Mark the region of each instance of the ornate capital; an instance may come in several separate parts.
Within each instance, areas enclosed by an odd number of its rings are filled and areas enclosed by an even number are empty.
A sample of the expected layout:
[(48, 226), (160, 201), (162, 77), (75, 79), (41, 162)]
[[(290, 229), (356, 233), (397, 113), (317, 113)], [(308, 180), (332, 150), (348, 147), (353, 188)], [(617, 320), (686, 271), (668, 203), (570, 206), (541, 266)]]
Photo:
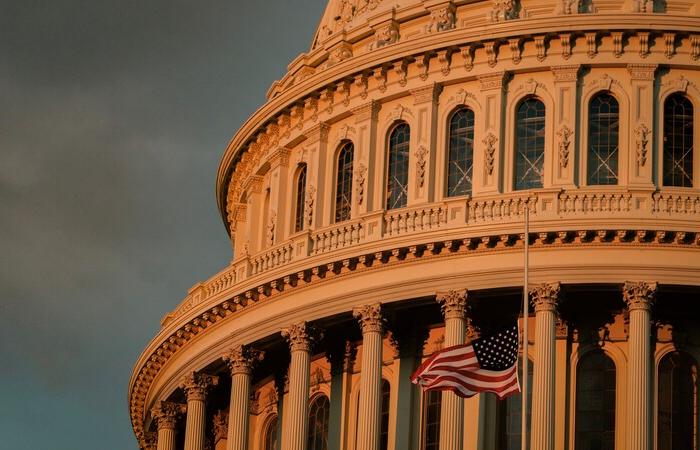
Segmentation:
[(554, 283), (545, 283), (535, 286), (530, 289), (531, 302), (533, 305), (536, 312), (545, 311), (555, 312), (561, 288), (559, 282)]
[(461, 290), (452, 290), (437, 292), (436, 297), (436, 301), (440, 304), (441, 310), (445, 319), (455, 318), (464, 319), (466, 314), (467, 304), (467, 297), (468, 291), (465, 289)]
[(628, 281), (624, 283), (623, 292), (623, 297), (630, 311), (635, 310), (650, 310), (655, 300), (657, 289), (657, 282), (646, 282), (642, 281), (636, 282)]
[(423, 104), (421, 103), (437, 102), (439, 95), (442, 90), (442, 85), (438, 83), (434, 83), (423, 87), (410, 90), (411, 93), (414, 99), (414, 105)]
[(270, 164), (273, 169), (279, 166), (288, 167), (289, 165), (291, 151), (285, 147), (279, 147), (272, 155), (270, 158)]
[(175, 429), (177, 420), (180, 415), (185, 413), (186, 409), (186, 405), (170, 402), (160, 401), (151, 411), (151, 415), (156, 422), (158, 429), (164, 428), (165, 429)]
[(363, 334), (373, 332), (383, 333), (384, 320), (381, 314), (381, 303), (374, 303), (376, 304), (358, 306), (353, 309), (353, 315), (358, 321)]
[(572, 65), (565, 65), (551, 66), (550, 69), (554, 76), (556, 82), (576, 82), (578, 78), (579, 71), (581, 66), (577, 64)]
[(256, 363), (262, 360), (264, 356), (264, 352), (252, 348), (247, 346), (239, 345), (230, 350), (228, 353), (222, 356), (223, 359), (228, 365), (232, 375), (241, 374), (250, 375)]
[(495, 73), (486, 75), (482, 75), (477, 77), (479, 81), (481, 86), (480, 90), (485, 91), (503, 89), (504, 85), (508, 79), (508, 73), (503, 71)]
[(655, 77), (655, 73), (658, 66), (657, 64), (627, 64), (627, 70), (629, 71), (632, 80), (649, 81), (653, 81)]
[(286, 339), (292, 352), (297, 351), (301, 351), (310, 352), (314, 341), (315, 341), (315, 330), (306, 322), (302, 321), (294, 324), (287, 328), (282, 329), (281, 332), (282, 336)]
[(218, 377), (201, 373), (193, 372), (184, 377), (181, 383), (181, 386), (185, 392), (188, 401), (193, 400), (197, 400), (204, 401), (206, 397), (206, 392), (210, 387), (218, 384)]
[(320, 122), (320, 123), (308, 129), (305, 135), (309, 144), (313, 144), (318, 142), (327, 143), (330, 127), (331, 126), (324, 122)]
[(381, 108), (381, 105), (378, 101), (372, 100), (371, 101), (352, 109), (352, 113), (355, 117), (355, 123), (360, 123), (369, 120), (376, 120), (378, 113)]

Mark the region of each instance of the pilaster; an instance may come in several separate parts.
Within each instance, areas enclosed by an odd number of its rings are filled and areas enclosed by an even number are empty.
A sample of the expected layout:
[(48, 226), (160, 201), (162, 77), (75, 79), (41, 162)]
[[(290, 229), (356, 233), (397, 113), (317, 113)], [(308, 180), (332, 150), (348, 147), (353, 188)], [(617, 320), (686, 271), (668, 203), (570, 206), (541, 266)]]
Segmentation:
[(552, 187), (573, 188), (577, 181), (575, 177), (577, 138), (574, 131), (578, 128), (577, 88), (580, 65), (559, 65), (550, 68), (554, 76), (554, 97), (556, 101), (554, 108), (554, 130), (555, 134), (554, 157), (551, 166), (551, 173)]
[(355, 118), (357, 140), (354, 144), (355, 148), (353, 167), (354, 172), (353, 179), (353, 208), (352, 217), (357, 217), (375, 209), (376, 205), (373, 193), (384, 187), (376, 186), (375, 176), (377, 152), (377, 133), (378, 113), (381, 108), (381, 103), (372, 100), (353, 109), (352, 113)]
[(442, 90), (442, 86), (436, 82), (427, 86), (409, 91), (412, 95), (415, 108), (415, 122), (414, 127), (411, 131), (411, 150), (409, 172), (408, 206), (412, 205), (434, 201), (435, 195), (434, 181), (435, 177), (437, 115), (437, 108), (439, 96)]
[(478, 131), (475, 135), (473, 185), (473, 196), (479, 195), (500, 193), (502, 191), (503, 165), (502, 161), (504, 133), (503, 126), (503, 120), (505, 96), (505, 86), (509, 78), (507, 72), (502, 71), (490, 74), (477, 77), (481, 86), (479, 95), (480, 103), (483, 107), (483, 120), (477, 121)]
[(270, 159), (270, 212), (267, 217), (276, 217), (276, 222), (273, 235), (273, 243), (279, 243), (286, 239), (290, 228), (290, 223), (292, 211), (291, 208), (289, 187), (291, 182), (289, 178), (290, 177), (289, 170), (290, 150), (284, 147), (280, 147), (275, 151)]
[(307, 213), (305, 219), (311, 229), (321, 228), (329, 222), (330, 216), (328, 211), (331, 203), (326, 197), (333, 191), (323, 184), (326, 173), (328, 138), (330, 127), (326, 122), (319, 122), (304, 133), (307, 139), (303, 144), (305, 149), (308, 153), (307, 172), (307, 193), (306, 191)]
[[(654, 89), (655, 73), (658, 66), (654, 64), (628, 64), (627, 68), (630, 75), (631, 88), (631, 101), (630, 122), (627, 127), (629, 133), (628, 158), (628, 183), (630, 187), (650, 187), (654, 186), (653, 169), (654, 140), (652, 134), (654, 127), (655, 108)], [(621, 140), (626, 137), (620, 136)]]

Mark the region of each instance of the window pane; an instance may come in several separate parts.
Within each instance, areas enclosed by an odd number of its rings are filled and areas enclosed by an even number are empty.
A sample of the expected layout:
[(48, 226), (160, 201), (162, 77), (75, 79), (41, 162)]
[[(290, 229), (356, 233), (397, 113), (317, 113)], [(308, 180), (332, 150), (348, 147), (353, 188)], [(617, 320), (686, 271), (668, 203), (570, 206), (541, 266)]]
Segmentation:
[(515, 166), (515, 190), (539, 188), (543, 186), (545, 119), (545, 108), (542, 102), (534, 98), (528, 98), (519, 104), (516, 119)]
[(276, 415), (273, 418), (269, 420), (265, 433), (264, 442), (264, 450), (277, 450), (277, 435), (278, 419)]
[(474, 112), (467, 108), (461, 108), (452, 115), (449, 126), (449, 150), (447, 184), (447, 197), (467, 195), (471, 193), (472, 186), (474, 123)]
[(381, 423), (380, 446), (380, 450), (388, 450), (389, 419), (390, 413), (390, 383), (386, 380), (382, 379), (382, 400), (381, 419)]
[(429, 391), (424, 394), (424, 404), (425, 402), (423, 420), (423, 450), (439, 450), (439, 444), (440, 422), (442, 391)]
[(393, 209), (407, 206), (408, 173), (410, 134), (410, 129), (407, 123), (399, 123), (393, 130), (390, 135), (389, 141), (388, 172), (386, 199), (387, 198), (386, 209)]
[(667, 99), (664, 105), (663, 157), (663, 184), (669, 186), (693, 187), (693, 106), (689, 99), (681, 94), (674, 94)]
[(329, 401), (325, 395), (321, 395), (314, 400), (309, 409), (308, 440), (307, 450), (327, 450), (328, 444)]
[(695, 448), (693, 444), (697, 436), (697, 387), (698, 365), (692, 357), (685, 353), (676, 351), (665, 355), (659, 364), (658, 385), (658, 450), (691, 450)]
[(295, 210), (295, 232), (303, 231), (304, 225), (305, 192), (306, 188), (306, 179), (307, 167), (304, 163), (300, 168), (297, 176)]
[(613, 185), (618, 183), (618, 173), (619, 109), (618, 103), (614, 97), (607, 93), (596, 95), (590, 102), (589, 109), (588, 151), (587, 166), (587, 184), (592, 185)]
[(336, 184), (335, 215), (335, 222), (340, 222), (349, 220), (351, 215), (352, 193), (353, 159), (354, 149), (352, 142), (346, 142), (343, 146), (339, 154), (337, 163)]
[(584, 355), (577, 367), (576, 384), (575, 449), (580, 450), (613, 450), (615, 437), (615, 367), (613, 361), (601, 350), (594, 350)]

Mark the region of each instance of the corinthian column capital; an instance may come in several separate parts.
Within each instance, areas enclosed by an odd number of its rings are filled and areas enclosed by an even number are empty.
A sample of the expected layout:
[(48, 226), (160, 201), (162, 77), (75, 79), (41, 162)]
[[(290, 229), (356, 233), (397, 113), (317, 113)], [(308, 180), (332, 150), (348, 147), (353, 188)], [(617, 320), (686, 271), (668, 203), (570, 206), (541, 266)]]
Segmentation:
[(210, 387), (218, 384), (218, 377), (201, 373), (193, 372), (183, 378), (181, 385), (186, 394), (188, 401), (193, 400), (199, 400), (204, 401), (206, 397), (206, 392)]
[(232, 348), (229, 352), (222, 356), (222, 358), (227, 364), (232, 375), (241, 374), (250, 375), (256, 363), (263, 360), (264, 352), (243, 345), (239, 345)]
[(297, 351), (311, 352), (311, 348), (316, 336), (315, 330), (306, 321), (301, 321), (281, 330), (281, 334), (287, 341), (292, 352)]
[(642, 281), (636, 282), (628, 281), (624, 283), (623, 292), (623, 297), (630, 311), (635, 310), (650, 310), (655, 300), (657, 289), (657, 282), (646, 282)]
[(461, 319), (465, 318), (467, 306), (467, 296), (468, 292), (465, 288), (461, 290), (455, 290), (441, 291), (436, 293), (436, 301), (440, 304), (441, 310), (445, 319), (456, 318)]
[(554, 283), (545, 283), (537, 285), (530, 289), (530, 295), (532, 299), (531, 301), (534, 306), (535, 312), (544, 311), (548, 311), (555, 312), (561, 288), (559, 281)]
[(358, 306), (353, 309), (353, 315), (358, 321), (363, 334), (371, 332), (377, 332), (382, 333), (384, 326), (384, 320), (381, 313), (381, 303), (374, 303), (376, 304)]
[(156, 422), (158, 429), (166, 428), (171, 429), (175, 429), (176, 424), (178, 417), (186, 411), (186, 405), (170, 402), (160, 401), (151, 411), (151, 415)]

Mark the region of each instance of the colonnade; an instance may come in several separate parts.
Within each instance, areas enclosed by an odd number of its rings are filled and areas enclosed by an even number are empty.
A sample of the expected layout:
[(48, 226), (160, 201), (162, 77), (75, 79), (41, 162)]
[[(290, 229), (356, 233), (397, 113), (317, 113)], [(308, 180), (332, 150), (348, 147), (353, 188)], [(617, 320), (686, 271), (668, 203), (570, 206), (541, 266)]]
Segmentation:
[[(622, 293), (629, 312), (629, 365), (627, 385), (628, 450), (650, 450), (652, 439), (650, 402), (652, 362), (650, 324), (657, 284), (648, 282), (625, 282)], [(535, 346), (532, 400), (531, 449), (554, 450), (555, 389), (556, 339), (555, 327), (561, 288), (559, 283), (546, 283), (532, 287), (530, 294), (535, 313)], [(361, 384), (357, 428), (357, 450), (380, 450), (381, 418), (382, 349), (385, 326), (381, 303), (356, 307), (352, 313), (359, 323), (363, 336), (360, 380)], [(289, 385), (283, 408), (281, 450), (305, 450), (307, 445), (310, 366), (313, 347), (321, 332), (306, 322), (299, 322), (281, 331), (288, 344), (291, 356), (288, 375)], [(206, 396), (209, 389), (218, 383), (217, 377), (201, 373), (192, 373), (182, 380), (181, 386), (186, 395), (187, 405), (160, 401), (150, 412), (157, 427), (157, 450), (175, 450), (175, 431), (178, 418), (186, 415), (184, 450), (203, 450), (206, 415)], [(263, 358), (263, 353), (248, 346), (237, 345), (223, 357), (230, 369), (232, 382), (227, 437), (227, 450), (248, 450), (249, 409), (248, 404), (254, 365)], [(444, 346), (464, 344), (468, 310), (467, 290), (437, 292), (436, 299), (440, 305), (445, 321)], [(464, 401), (451, 392), (442, 392), (439, 450), (463, 450), (464, 440)]]

